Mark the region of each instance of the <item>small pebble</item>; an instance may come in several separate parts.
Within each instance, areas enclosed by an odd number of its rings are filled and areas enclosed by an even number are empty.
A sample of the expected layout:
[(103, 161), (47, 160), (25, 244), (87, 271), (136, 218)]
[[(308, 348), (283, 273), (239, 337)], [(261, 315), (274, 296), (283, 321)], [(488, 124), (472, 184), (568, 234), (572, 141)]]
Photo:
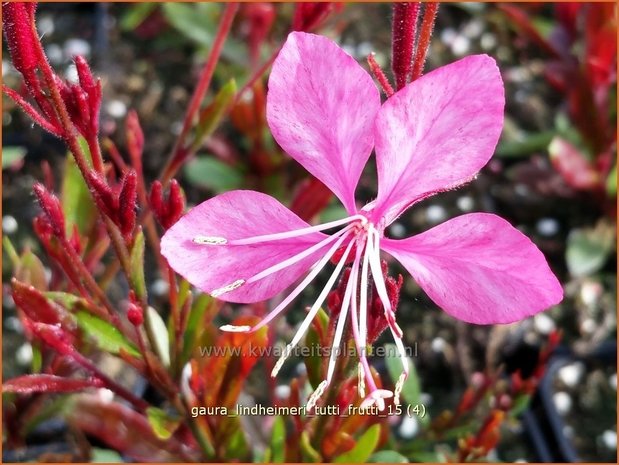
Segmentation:
[(617, 390), (617, 374), (615, 373), (611, 375), (608, 380), (609, 384), (610, 385), (612, 389)]
[(455, 39), (451, 44), (451, 50), (454, 55), (459, 56), (464, 56), (469, 52), (470, 48), (470, 40), (466, 36), (462, 35), (458, 35)]
[(438, 353), (442, 353), (445, 347), (446, 343), (444, 339), (440, 337), (437, 337), (433, 339), (431, 343), (431, 347), (433, 351)]
[(577, 362), (565, 366), (558, 370), (558, 375), (559, 379), (568, 387), (574, 387), (578, 384), (582, 377), (585, 371), (585, 366), (581, 363)]
[(617, 448), (617, 434), (615, 431), (611, 430), (605, 430), (601, 436), (601, 441), (604, 445), (606, 447), (611, 450), (616, 450)]
[(399, 433), (402, 438), (406, 439), (410, 439), (414, 437), (419, 431), (419, 425), (418, 421), (416, 417), (412, 417), (404, 416), (404, 417), (399, 428)]
[(70, 39), (65, 42), (64, 47), (64, 53), (67, 58), (71, 59), (77, 55), (88, 57), (90, 54), (91, 48), (90, 44), (86, 41), (81, 39)]
[(64, 60), (63, 50), (59, 45), (55, 44), (50, 44), (45, 47), (46, 54), (51, 64), (57, 65), (61, 64)]
[(581, 287), (580, 293), (580, 297), (583, 303), (588, 306), (591, 307), (597, 303), (603, 292), (603, 289), (599, 282), (591, 281), (585, 281)]
[(118, 100), (111, 100), (106, 106), (106, 110), (109, 115), (114, 118), (121, 118), (125, 116), (127, 111), (126, 105), (122, 101)]
[(495, 35), (491, 33), (485, 33), (481, 36), (480, 40), (480, 44), (482, 48), (486, 51), (492, 50), (496, 47), (497, 41)]
[(474, 206), (474, 200), (469, 196), (462, 196), (457, 199), (456, 203), (459, 209), (464, 212), (469, 212), (473, 210)]
[(597, 325), (596, 324), (594, 320), (590, 318), (584, 320), (581, 324), (581, 330), (583, 334), (592, 334), (595, 330)]
[(101, 388), (97, 389), (97, 394), (96, 394), (99, 400), (103, 403), (111, 403), (114, 399), (114, 392), (107, 388)]
[(559, 414), (564, 415), (570, 411), (572, 407), (572, 400), (569, 394), (560, 390), (553, 395), (553, 401), (557, 410)]
[(549, 334), (554, 330), (556, 326), (553, 320), (547, 315), (543, 313), (539, 313), (534, 318), (534, 326), (537, 331), (541, 334), (545, 335)]
[(16, 360), (19, 365), (23, 366), (27, 366), (32, 362), (33, 356), (33, 351), (32, 347), (29, 343), (25, 343), (18, 348), (15, 354)]
[(55, 27), (54, 22), (52, 18), (48, 16), (41, 16), (37, 18), (37, 30), (41, 36), (51, 34), (54, 32)]
[(405, 236), (406, 232), (406, 228), (400, 223), (393, 223), (390, 227), (389, 231), (394, 238), (401, 238)]
[(433, 398), (431, 394), (426, 392), (422, 392), (419, 399), (421, 404), (428, 405), (432, 405), (433, 401)]
[(278, 385), (275, 389), (275, 395), (278, 399), (285, 400), (289, 398), (290, 396), (291, 390), (290, 386), (286, 385)]
[(441, 222), (445, 220), (447, 216), (447, 212), (446, 212), (445, 208), (439, 205), (432, 205), (427, 208), (425, 214), (426, 212), (426, 221), (432, 224), (436, 224)]
[(162, 297), (167, 295), (169, 291), (169, 283), (166, 281), (162, 279), (156, 279), (151, 286), (151, 292), (155, 295), (159, 297)]
[(70, 64), (67, 68), (65, 72), (65, 77), (70, 83), (74, 83), (74, 84), (79, 82), (79, 78), (75, 64)]
[[(13, 331), (17, 333), (22, 333), (23, 331), (23, 327), (21, 322), (18, 317), (11, 316), (10, 317), (6, 317), (4, 320), (4, 327), (8, 330)], [(3, 305), (6, 307), (6, 304)]]
[(374, 48), (372, 44), (366, 41), (361, 43), (357, 46), (357, 56), (360, 58), (364, 59), (372, 52)]
[(13, 216), (7, 215), (5, 215), (2, 220), (2, 229), (4, 233), (8, 235), (12, 234), (16, 232), (18, 228), (18, 224), (16, 220)]
[(550, 237), (556, 235), (559, 231), (560, 227), (558, 221), (553, 218), (542, 218), (536, 223), (536, 228), (539, 234), (543, 236)]

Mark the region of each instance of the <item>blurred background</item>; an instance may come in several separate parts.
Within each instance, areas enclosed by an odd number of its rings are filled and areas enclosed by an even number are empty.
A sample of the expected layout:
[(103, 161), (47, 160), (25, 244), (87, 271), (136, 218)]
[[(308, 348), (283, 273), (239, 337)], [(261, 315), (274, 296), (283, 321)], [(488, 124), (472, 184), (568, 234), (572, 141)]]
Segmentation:
[[(616, 461), (616, 12), (614, 4), (450, 4), (441, 4), (425, 70), (430, 70), (469, 54), (486, 53), (497, 59), (506, 87), (506, 116), (504, 132), (493, 159), (470, 185), (429, 198), (411, 209), (389, 228), (392, 238), (412, 235), (465, 212), (496, 212), (528, 235), (541, 248), (565, 289), (563, 303), (519, 324), (483, 328), (458, 322), (441, 312), (410, 279), (406, 278), (397, 315), (408, 345), (418, 347), (415, 359), (424, 403), (436, 418), (444, 409), (453, 410), (476, 374), (501, 367), (506, 376), (519, 370), (525, 377), (533, 371), (550, 335), (559, 331), (562, 339), (546, 364), (546, 372), (528, 410), (502, 427), (502, 438), (490, 459), (505, 461)], [(77, 79), (72, 57), (78, 54), (87, 57), (103, 83), (102, 134), (124, 147), (124, 121), (129, 109), (137, 110), (145, 135), (144, 168), (147, 181), (157, 177), (172, 147), (203, 62), (213, 40), (221, 8), (219, 4), (40, 4), (37, 25), (52, 66), (69, 80)], [(265, 79), (246, 94), (178, 175), (190, 206), (229, 189), (253, 189), (269, 193), (289, 206), (308, 176), (275, 145), (264, 122)], [(56, 180), (62, 179), (66, 150), (62, 142), (33, 125), (5, 96), (3, 101), (2, 230), (18, 250), (29, 248), (40, 257), (45, 256), (32, 231), (32, 221), (38, 212), (32, 194), (32, 183), (45, 177), (42, 161), (47, 161)], [(295, 7), (291, 4), (279, 4), (262, 9), (243, 4), (214, 76), (212, 94), (234, 77), (240, 87), (284, 41)], [(337, 6), (316, 31), (332, 37), (363, 64), (371, 51), (386, 71), (390, 71), (391, 11), (390, 4), (348, 4)], [(6, 285), (14, 272), (6, 255), (3, 260), (3, 379), (28, 372), (34, 352), (25, 339)], [(394, 442), (406, 445), (416, 439), (422, 426), (412, 418), (393, 423)], [(376, 193), (375, 169), (370, 162), (358, 189), (360, 199), (371, 199)], [(20, 77), (12, 67), (5, 49), (2, 66), (3, 82), (14, 90), (20, 88)], [(277, 326), (279, 332), (288, 333), (303, 316), (299, 302)], [(319, 207), (321, 220), (335, 219), (344, 213), (333, 198)], [(164, 299), (168, 288), (158, 275), (148, 276), (151, 297)], [(249, 392), (259, 398), (265, 382), (256, 375)], [(235, 312), (225, 306), (224, 318)], [(43, 435), (40, 444), (53, 441)], [(54, 434), (65, 435), (61, 425)], [(381, 360), (373, 361), (381, 372)]]

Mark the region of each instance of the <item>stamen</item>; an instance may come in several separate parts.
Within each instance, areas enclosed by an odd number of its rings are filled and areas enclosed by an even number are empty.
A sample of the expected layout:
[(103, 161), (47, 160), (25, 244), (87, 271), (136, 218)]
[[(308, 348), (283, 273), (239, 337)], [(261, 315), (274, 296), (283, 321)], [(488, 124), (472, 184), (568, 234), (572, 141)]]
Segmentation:
[(365, 397), (365, 385), (363, 367), (361, 363), (359, 363), (358, 366), (358, 392), (360, 397)]
[(296, 263), (322, 248), (339, 237), (352, 229), (354, 225), (348, 225), (348, 226), (334, 234), (321, 241), (309, 248), (277, 264), (272, 266), (246, 280), (248, 284), (264, 278), (276, 272), (291, 266)]
[(239, 279), (230, 284), (214, 290), (210, 293), (211, 296), (216, 298), (224, 294), (232, 291), (242, 286), (245, 282), (245, 280), (241, 279)]
[(314, 407), (319, 399), (324, 393), (325, 390), (329, 383), (325, 380), (323, 380), (312, 394), (309, 399), (306, 407), (308, 411), (314, 408)]
[(279, 370), (292, 350), (300, 341), (309, 327), (315, 316), (318, 312), (340, 273), (348, 257), (354, 241), (350, 241), (345, 251), (325, 286), (321, 292), (318, 298), (312, 306), (293, 339), (288, 345), (284, 354), (280, 358), (272, 372), (271, 376), (276, 376)]
[(228, 245), (249, 245), (259, 243), (286, 239), (310, 234), (353, 222), (355, 221), (359, 221), (363, 224), (367, 223), (367, 218), (362, 215), (353, 215), (353, 216), (338, 220), (318, 225), (285, 232), (262, 235), (241, 239), (237, 239), (229, 241)]
[(252, 327), (251, 326), (243, 325), (238, 326), (234, 325), (224, 325), (219, 328), (221, 331), (228, 332), (234, 332), (238, 333), (247, 332), (251, 331)]
[(290, 344), (288, 344), (272, 370), (271, 375), (271, 377), (275, 378), (287, 359), (290, 355), (292, 351), (293, 346)]
[(252, 332), (257, 330), (267, 324), (279, 315), (288, 305), (295, 298), (299, 295), (320, 272), (324, 268), (331, 258), (350, 234), (349, 230), (343, 235), (338, 240), (320, 260), (315, 263), (311, 271), (295, 289), (274, 309), (254, 327), (252, 328)]
[(403, 366), (403, 373), (408, 377), (409, 368), (405, 350), (402, 340), (403, 333), (395, 321), (394, 313), (388, 296), (380, 263), (380, 251), (379, 244), (380, 238), (377, 231), (371, 226), (368, 232), (369, 237), (373, 238), (367, 242), (376, 241), (372, 248), (372, 253), (370, 257), (370, 265), (375, 285), (377, 292), (385, 310), (385, 316), (387, 320)]
[(401, 373), (395, 387), (394, 394), (394, 402), (396, 406), (401, 404), (400, 403), (400, 396), (404, 383), (407, 379), (407, 375), (405, 372)]
[(353, 274), (351, 270), (344, 294), (335, 334), (333, 341), (328, 368), (326, 381), (328, 385), (332, 378), (333, 373), (335, 369), (336, 361), (343, 334), (347, 316), (351, 301), (351, 297), (353, 290)]
[(223, 245), (227, 244), (227, 239), (223, 237), (213, 236), (197, 236), (192, 239), (194, 243), (202, 245)]
[[(360, 363), (360, 368), (362, 371), (362, 382), (364, 378), (367, 381), (370, 392), (375, 391), (377, 388), (374, 382), (367, 358), (366, 349), (366, 343), (362, 341), (359, 332), (359, 325), (357, 317), (357, 310), (362, 314), (367, 311), (367, 304), (363, 307), (357, 308), (356, 293), (354, 291), (351, 301), (352, 306), (351, 317), (351, 324), (353, 333), (353, 337), (359, 355)], [(357, 252), (350, 279), (356, 283), (358, 278), (360, 257), (361, 248), (357, 248)], [(367, 285), (361, 289), (362, 305), (364, 301), (367, 303)], [(365, 381), (359, 389), (360, 397), (365, 397)]]

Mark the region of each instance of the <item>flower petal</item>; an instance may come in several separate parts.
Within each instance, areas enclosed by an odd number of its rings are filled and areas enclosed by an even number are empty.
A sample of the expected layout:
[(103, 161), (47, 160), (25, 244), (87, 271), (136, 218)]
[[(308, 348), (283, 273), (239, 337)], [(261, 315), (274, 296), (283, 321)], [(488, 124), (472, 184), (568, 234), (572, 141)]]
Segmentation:
[(550, 269), (542, 253), (526, 236), (496, 215), (480, 213), (459, 216), (423, 233), (404, 240), (383, 239), (380, 244), (383, 249), (400, 261), (434, 302), (453, 317), (470, 323), (483, 324), (512, 323), (533, 315), (561, 301), (563, 296), (562, 287)]
[[(161, 241), (161, 251), (173, 269), (197, 287), (208, 293), (226, 287), (239, 280), (248, 278), (309, 248), (327, 237), (318, 231), (298, 237), (249, 245), (207, 245), (194, 243), (193, 239), (199, 236), (219, 238), (224, 238), (229, 241), (305, 228), (310, 226), (272, 197), (258, 192), (236, 190), (217, 196), (193, 208), (166, 232)], [(248, 303), (268, 299), (285, 289), (306, 272), (324, 253), (324, 248), (320, 248), (293, 265), (254, 282), (245, 284), (221, 295), (220, 299), (231, 302)]]
[(370, 76), (355, 60), (327, 38), (302, 32), (292, 32), (274, 63), (269, 80), (269, 90), (267, 96), (267, 121), (276, 141), (285, 151), (325, 184), (337, 195), (351, 214), (355, 212), (354, 192), (361, 173), (373, 148), (373, 127), (375, 117), (380, 107), (379, 93)]
[(385, 102), (376, 119), (375, 136), (378, 177), (378, 195), (374, 205), (375, 219), (385, 218), (387, 225), (406, 209), (412, 203), (438, 192), (453, 188), (472, 179), (492, 156), (503, 126), (504, 90), (501, 76), (494, 60), (486, 55), (474, 55), (437, 69), (423, 76), (398, 92)]

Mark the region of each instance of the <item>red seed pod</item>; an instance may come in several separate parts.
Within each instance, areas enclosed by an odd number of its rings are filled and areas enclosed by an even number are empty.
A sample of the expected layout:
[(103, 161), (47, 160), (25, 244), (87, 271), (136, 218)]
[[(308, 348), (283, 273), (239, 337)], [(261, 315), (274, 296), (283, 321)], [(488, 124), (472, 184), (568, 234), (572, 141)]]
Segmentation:
[(410, 77), (412, 71), (413, 59), (417, 21), (420, 5), (418, 2), (404, 2), (400, 3), (394, 3), (393, 10), (393, 24), (392, 28), (393, 32), (392, 45), (392, 70), (395, 77), (397, 90), (403, 88), (407, 83)]
[(96, 88), (96, 84), (89, 66), (87, 62), (84, 57), (78, 55), (73, 58), (75, 63), (79, 81), (81, 87), (88, 94)]
[(54, 234), (59, 237), (65, 237), (65, 220), (61, 205), (57, 197), (46, 190), (44, 186), (38, 183), (34, 183), (33, 189), (38, 201), (46, 216), (52, 228)]
[(170, 228), (181, 217), (185, 207), (185, 202), (183, 194), (179, 184), (175, 179), (171, 180), (167, 201), (164, 200), (162, 184), (158, 181), (153, 182), (149, 198), (150, 206), (155, 216), (164, 229)]
[(323, 22), (333, 9), (334, 4), (330, 2), (305, 2), (301, 3), (296, 3), (295, 8), (292, 25), (292, 31), (309, 31), (313, 29)]

